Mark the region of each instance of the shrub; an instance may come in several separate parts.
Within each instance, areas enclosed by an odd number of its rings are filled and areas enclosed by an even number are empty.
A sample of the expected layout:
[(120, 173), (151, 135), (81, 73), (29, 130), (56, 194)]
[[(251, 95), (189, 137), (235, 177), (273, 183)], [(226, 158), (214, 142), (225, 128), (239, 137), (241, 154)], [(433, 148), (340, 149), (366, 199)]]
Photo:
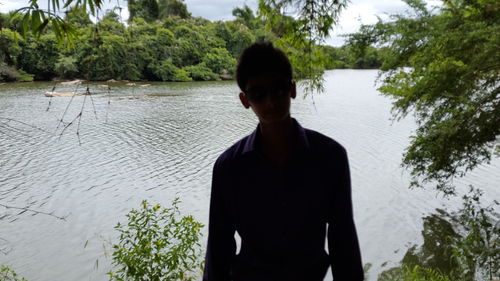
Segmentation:
[(186, 71), (178, 68), (174, 65), (170, 59), (164, 60), (159, 63), (153, 63), (150, 67), (151, 71), (156, 77), (158, 79), (162, 81), (190, 81), (191, 79)]
[(20, 79), (20, 75), (18, 71), (14, 68), (10, 67), (6, 65), (0, 65), (0, 81), (8, 81), (6, 82), (16, 81)]
[(147, 201), (143, 201), (139, 210), (132, 210), (126, 216), (129, 222), (125, 225), (118, 223), (116, 227), (120, 235), (118, 243), (113, 246), (113, 264), (117, 270), (109, 273), (111, 280), (148, 280), (155, 281), (194, 280), (195, 276), (201, 269), (201, 246), (200, 242), (202, 224), (194, 220), (192, 216), (179, 217), (178, 199), (174, 199), (171, 208), (164, 208), (159, 205), (151, 205)]
[(190, 77), (188, 72), (186, 70), (178, 68), (173, 79), (173, 81), (177, 81), (181, 82), (192, 81), (191, 77)]
[(26, 82), (33, 81), (34, 77), (34, 76), (25, 72), (21, 70), (18, 70), (13, 67), (5, 65), (0, 65), (0, 81), (12, 82), (17, 81), (22, 82)]
[(76, 59), (72, 57), (60, 57), (55, 65), (55, 70), (58, 75), (63, 78), (75, 78), (78, 73), (78, 69), (76, 63)]
[(210, 52), (206, 54), (202, 61), (209, 68), (215, 73), (220, 74), (228, 73), (231, 74), (233, 73), (236, 65), (236, 61), (226, 49), (222, 48), (212, 48)]
[(379, 277), (378, 281), (451, 281), (452, 279), (438, 271), (433, 269), (417, 266), (412, 267), (406, 266), (401, 266), (403, 267), (394, 268), (388, 271), (384, 271)]
[(18, 276), (16, 272), (12, 270), (8, 267), (4, 265), (1, 265), (0, 268), (0, 281), (28, 281), (24, 278), (22, 278)]
[(215, 73), (203, 63), (199, 63), (201, 64), (195, 65), (187, 66), (183, 68), (193, 80), (198, 81), (203, 81), (220, 80), (219, 76)]

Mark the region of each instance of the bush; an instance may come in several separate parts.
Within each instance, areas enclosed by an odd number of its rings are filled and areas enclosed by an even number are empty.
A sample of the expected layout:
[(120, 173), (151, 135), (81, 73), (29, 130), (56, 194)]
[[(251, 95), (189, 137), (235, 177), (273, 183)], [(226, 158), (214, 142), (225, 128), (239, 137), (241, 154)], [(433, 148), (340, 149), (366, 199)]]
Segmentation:
[(432, 269), (418, 266), (411, 267), (405, 266), (401, 266), (403, 267), (394, 268), (388, 271), (384, 271), (379, 277), (378, 281), (451, 281), (451, 279), (437, 270)]
[(20, 75), (20, 79), (17, 81), (22, 82), (30, 82), (34, 80), (34, 75), (32, 74), (30, 74), (22, 70), (18, 70), (18, 71)]
[(220, 76), (215, 73), (203, 63), (199, 63), (201, 64), (195, 65), (187, 66), (183, 68), (193, 80), (198, 81), (203, 81), (220, 80)]
[(26, 82), (33, 81), (34, 77), (34, 76), (25, 72), (21, 70), (18, 70), (13, 67), (5, 65), (0, 65), (0, 81), (11, 82), (17, 81), (20, 82)]
[(212, 48), (210, 52), (206, 54), (202, 61), (209, 68), (215, 73), (220, 74), (232, 74), (234, 71), (236, 65), (236, 61), (225, 48)]
[(169, 58), (168, 60), (164, 60), (159, 63), (155, 63), (150, 66), (151, 72), (155, 75), (158, 80), (165, 81), (191, 81), (188, 72), (182, 69), (177, 68)]
[(177, 71), (174, 77), (173, 81), (184, 82), (188, 81), (192, 81), (191, 76), (190, 78), (189, 74), (186, 70), (182, 69), (177, 69)]
[(17, 81), (20, 79), (20, 75), (18, 71), (14, 68), (4, 65), (0, 65), (0, 81), (7, 81), (5, 82)]
[(1, 266), (0, 267), (0, 281), (28, 281), (24, 278), (18, 277), (17, 273), (8, 267), (4, 265), (3, 265)]
[(58, 43), (54, 34), (44, 34), (38, 40), (29, 36), (22, 46), (22, 50), (17, 59), (18, 61), (16, 65), (18, 68), (34, 74), (37, 80), (50, 80), (56, 75), (54, 67), (59, 57)]
[(58, 75), (63, 78), (70, 78), (68, 79), (75, 78), (78, 74), (78, 69), (76, 63), (76, 59), (72, 57), (60, 57), (55, 65), (55, 70)]
[(151, 205), (147, 201), (143, 201), (139, 210), (132, 210), (125, 216), (129, 219), (126, 225), (118, 223), (116, 227), (120, 235), (118, 244), (113, 245), (113, 264), (116, 268), (116, 272), (108, 272), (112, 280), (163, 280), (167, 281), (182, 280), (194, 280), (196, 274), (200, 273), (202, 268), (201, 255), (201, 246), (200, 242), (202, 224), (194, 220), (193, 216), (186, 216), (179, 219), (178, 199), (174, 199), (171, 208), (164, 208), (159, 205)]

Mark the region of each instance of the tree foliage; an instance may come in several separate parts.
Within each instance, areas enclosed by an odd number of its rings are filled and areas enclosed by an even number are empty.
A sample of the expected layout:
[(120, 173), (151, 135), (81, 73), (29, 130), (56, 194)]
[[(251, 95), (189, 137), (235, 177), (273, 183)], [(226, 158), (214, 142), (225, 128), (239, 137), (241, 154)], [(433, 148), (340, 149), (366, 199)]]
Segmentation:
[(179, 17), (185, 19), (190, 17), (191, 15), (188, 10), (186, 5), (183, 0), (158, 0), (159, 13), (158, 16), (159, 19), (162, 19), (170, 17)]
[(157, 0), (128, 0), (129, 22), (138, 17), (142, 18), (148, 22), (152, 22), (158, 19), (159, 15), (159, 6)]
[(367, 51), (366, 46), (373, 44), (387, 47), (383, 59), (382, 86), (378, 89), (384, 94), (394, 99), (393, 110), (395, 118), (402, 118), (411, 113), (416, 117), (418, 127), (404, 155), (403, 165), (409, 168), (414, 179), (412, 186), (421, 186), (426, 183), (437, 182), (437, 189), (449, 194), (454, 192), (453, 178), (460, 177), (479, 165), (490, 161), (498, 144), (497, 140), (500, 130), (500, 87), (499, 83), (500, 59), (500, 37), (492, 34), (500, 34), (500, 2), (493, 0), (466, 0), (444, 1), (442, 8), (436, 11), (429, 11), (421, 0), (406, 0), (412, 9), (411, 13), (393, 16), (392, 21), (363, 26), (360, 32), (350, 36), (350, 44), (361, 53)]
[(259, 0), (259, 10), (261, 19), (264, 21), (268, 29), (278, 34), (276, 41), (276, 45), (284, 49), (290, 57), (295, 68), (296, 76), (309, 78), (304, 83), (307, 92), (321, 92), (323, 89), (323, 70), (327, 59), (323, 52), (318, 47), (330, 33), (332, 26), (337, 23), (340, 13), (347, 6), (347, 1), (341, 0)]
[[(239, 32), (233, 32), (233, 38), (226, 38), (227, 47), (235, 58), (244, 47), (256, 40), (266, 40), (273, 41), (277, 46), (282, 48), (291, 56), (296, 70), (295, 78), (308, 78), (304, 80), (307, 92), (322, 91), (323, 70), (327, 59), (318, 46), (329, 34), (331, 28), (336, 22), (340, 13), (346, 6), (348, 0), (259, 0), (259, 16), (258, 20), (248, 6), (234, 9), (232, 14), (237, 18), (234, 22)], [(53, 27), (56, 38), (62, 43), (65, 35), (70, 39), (63, 42), (73, 43), (76, 35), (75, 27), (59, 17), (57, 13), (61, 7), (66, 8), (75, 5), (92, 16), (102, 7), (102, 0), (48, 0), (49, 10), (40, 9), (36, 0), (30, 0), (30, 5), (19, 10), (23, 15), (23, 30), (25, 35), (28, 26), (35, 36), (40, 35), (49, 24)], [(183, 0), (128, 0), (130, 14), (129, 21), (133, 23), (136, 18), (141, 18), (150, 23), (172, 17), (189, 18), (190, 15)], [(190, 42), (182, 42), (181, 47), (191, 47)], [(277, 36), (268, 35), (277, 31), (276, 27), (280, 27)], [(186, 65), (193, 65), (200, 62), (191, 62)], [(266, 31), (262, 31), (265, 24)], [(250, 31), (259, 36), (254, 36)]]
[[(120, 80), (181, 81), (230, 79), (234, 73), (237, 58), (244, 48), (257, 41), (270, 41), (282, 48), (289, 54), (295, 70), (294, 77), (298, 79), (309, 77), (309, 69), (321, 74), (324, 68), (368, 68), (380, 66), (380, 52), (373, 47), (364, 57), (355, 58), (353, 48), (335, 48), (313, 44), (313, 57), (320, 61), (312, 68), (307, 66), (304, 50), (300, 49), (282, 38), (286, 33), (286, 24), (268, 29), (265, 23), (247, 6), (233, 9), (235, 19), (230, 21), (211, 21), (201, 18), (179, 16), (175, 13), (163, 18), (147, 19), (149, 7), (138, 2), (129, 1), (129, 5), (139, 5), (136, 12), (126, 26), (114, 9), (106, 11), (95, 24), (90, 19), (91, 13), (84, 10), (82, 6), (71, 6), (63, 17), (65, 21), (73, 26), (75, 36), (72, 49), (59, 42), (51, 23), (37, 37), (30, 31), (22, 38), (23, 13), (0, 14), (0, 25), (5, 26), (0, 33), (0, 57), (1, 71), (0, 80), (5, 81), (28, 80), (33, 79), (27, 73), (32, 74), (37, 80), (48, 80), (56, 78), (69, 79), (76, 78), (99, 81), (111, 79)], [(296, 20), (287, 16), (292, 23)]]
[(243, 7), (238, 7), (233, 9), (232, 11), (232, 15), (236, 18), (235, 22), (240, 23), (246, 26), (250, 29), (255, 29), (257, 26), (257, 19), (254, 14), (252, 9), (245, 4)]

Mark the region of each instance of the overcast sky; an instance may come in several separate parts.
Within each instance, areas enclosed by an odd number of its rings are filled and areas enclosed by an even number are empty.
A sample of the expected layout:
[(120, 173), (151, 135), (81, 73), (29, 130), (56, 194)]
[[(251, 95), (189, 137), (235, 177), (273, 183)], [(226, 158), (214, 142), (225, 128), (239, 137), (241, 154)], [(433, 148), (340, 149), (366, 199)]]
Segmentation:
[[(343, 41), (341, 34), (356, 32), (361, 24), (369, 24), (377, 22), (377, 16), (384, 18), (388, 15), (405, 11), (408, 7), (402, 0), (351, 0), (347, 8), (341, 15), (339, 25), (333, 29), (331, 38), (327, 39), (327, 44), (337, 46), (342, 45)], [(258, 0), (185, 0), (189, 11), (195, 16), (206, 18), (210, 20), (231, 20), (233, 17), (231, 12), (233, 8), (242, 6), (246, 4), (256, 11)], [(27, 5), (28, 0), (0, 0), (0, 12), (4, 13)], [(128, 12), (126, 8), (126, 2), (123, 0), (114, 0), (106, 1), (104, 9), (111, 8), (119, 4), (124, 8), (122, 12), (122, 18), (128, 18)], [(434, 6), (439, 5), (440, 0), (425, 0), (429, 5)], [(40, 7), (44, 7), (48, 0), (38, 0)]]

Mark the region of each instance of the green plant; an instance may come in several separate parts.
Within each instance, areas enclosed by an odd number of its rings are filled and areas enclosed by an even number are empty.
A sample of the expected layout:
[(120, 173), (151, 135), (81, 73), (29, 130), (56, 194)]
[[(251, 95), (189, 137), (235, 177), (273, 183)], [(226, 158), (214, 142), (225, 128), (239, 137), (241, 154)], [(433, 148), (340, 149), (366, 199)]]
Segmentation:
[(207, 67), (204, 63), (201, 63), (197, 65), (187, 66), (182, 69), (185, 70), (193, 80), (198, 81), (220, 80), (219, 75), (213, 73), (211, 69)]
[(223, 74), (225, 72), (232, 73), (236, 66), (236, 59), (232, 58), (230, 54), (226, 49), (222, 48), (212, 48), (209, 53), (206, 54), (202, 61), (205, 65), (215, 73), (219, 74)]
[(152, 205), (146, 201), (143, 201), (139, 210), (134, 209), (127, 214), (128, 223), (126, 225), (118, 223), (115, 228), (120, 233), (118, 243), (113, 246), (113, 264), (116, 270), (109, 273), (111, 280), (135, 280), (165, 281), (176, 280), (194, 280), (195, 276), (201, 269), (201, 246), (200, 242), (202, 224), (194, 220), (192, 216), (179, 217), (179, 199), (175, 198), (170, 208), (164, 208), (159, 205)]
[(414, 245), (408, 249), (399, 266), (386, 270), (379, 275), (379, 281), (405, 280), (445, 280), (464, 281), (487, 280), (497, 280), (500, 276), (500, 241), (499, 214), (494, 211), (499, 204), (496, 200), (489, 206), (484, 207), (481, 203), (482, 192), (471, 187), (468, 193), (463, 196), (463, 206), (458, 210), (450, 213), (437, 208), (436, 213), (424, 217), (422, 234), (424, 242), (421, 246)]
[(446, 275), (434, 269), (423, 267), (417, 265), (413, 267), (407, 266), (398, 267), (384, 272), (379, 276), (378, 281), (449, 281), (453, 280)]
[(150, 68), (152, 72), (159, 80), (164, 81), (190, 81), (191, 79), (186, 71), (175, 66), (169, 58), (168, 60), (164, 60), (160, 62), (155, 62), (150, 65)]
[(483, 194), (481, 190), (470, 187), (469, 194), (463, 195), (463, 207), (457, 212), (452, 214), (452, 218), (457, 226), (460, 226), (465, 234), (461, 239), (452, 240), (453, 252), (453, 256), (463, 270), (463, 274), (468, 274), (472, 276), (479, 276), (485, 279), (492, 280), (500, 277), (500, 221), (498, 221), (498, 214), (495, 214), (493, 206), (498, 206), (500, 202), (494, 201), (493, 205), (485, 207), (481, 206), (480, 198)]
[(73, 57), (60, 57), (55, 65), (55, 70), (58, 75), (63, 78), (72, 78), (76, 77), (78, 73), (78, 69), (76, 64), (77, 60)]
[(4, 265), (1, 265), (0, 268), (0, 281), (27, 281), (25, 278), (19, 277), (17, 273), (8, 267)]

